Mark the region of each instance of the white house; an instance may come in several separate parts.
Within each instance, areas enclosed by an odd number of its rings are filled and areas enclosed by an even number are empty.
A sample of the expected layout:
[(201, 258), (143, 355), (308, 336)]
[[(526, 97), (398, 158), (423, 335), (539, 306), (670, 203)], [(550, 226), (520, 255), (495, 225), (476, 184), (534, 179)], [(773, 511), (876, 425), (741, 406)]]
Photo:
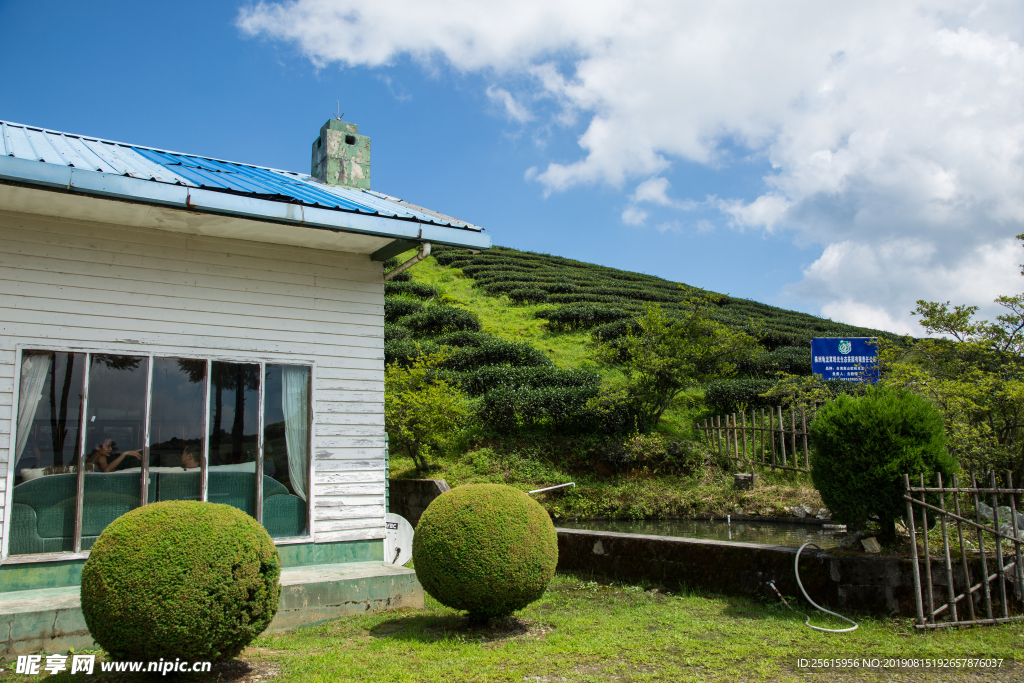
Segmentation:
[(383, 359), (384, 260), (427, 242), (486, 249), (491, 239), (480, 228), (370, 190), (370, 143), (353, 124), (331, 119), (313, 144), (312, 176), (0, 122), (0, 570), (0, 592), (75, 585), (90, 547), (107, 523), (134, 507), (164, 500), (197, 499), (236, 505), (262, 522), (278, 544), (285, 567), (382, 559), (386, 485)]

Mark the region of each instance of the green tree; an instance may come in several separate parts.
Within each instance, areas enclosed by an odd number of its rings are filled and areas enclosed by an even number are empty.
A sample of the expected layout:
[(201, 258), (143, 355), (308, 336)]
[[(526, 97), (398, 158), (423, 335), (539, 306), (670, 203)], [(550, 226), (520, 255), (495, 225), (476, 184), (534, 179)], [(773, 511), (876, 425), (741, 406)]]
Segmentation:
[(623, 339), (602, 345), (597, 353), (601, 361), (621, 367), (629, 382), (629, 392), (636, 405), (640, 419), (650, 426), (656, 425), (664, 412), (681, 392), (709, 381), (734, 374), (738, 362), (751, 356), (758, 346), (753, 337), (714, 320), (710, 315), (711, 309), (721, 297), (700, 291), (686, 295), (680, 317), (669, 318), (658, 304), (647, 304), (644, 313), (635, 319), (640, 331), (630, 330)]
[(895, 541), (895, 521), (905, 515), (903, 474), (910, 474), (913, 482), (921, 473), (930, 481), (935, 471), (948, 475), (955, 471), (956, 464), (946, 451), (943, 418), (935, 407), (922, 397), (903, 388), (868, 387), (864, 395), (856, 397), (842, 395), (822, 407), (809, 427), (809, 439), (813, 448), (811, 459), (813, 481), (827, 507), (837, 519), (855, 529), (864, 529), (869, 521), (878, 523), (882, 545), (892, 545)]
[(451, 354), (450, 350), (417, 355), (407, 368), (393, 362), (385, 368), (385, 426), (393, 446), (404, 450), (412, 459), (418, 471), (425, 472), (429, 467), (427, 458), (432, 451), (441, 447), (460, 430), (469, 413), (469, 400), (459, 389), (436, 376), (436, 370)]
[(1018, 481), (1024, 480), (1024, 293), (1014, 296), (1001, 296), (994, 301), (1006, 311), (993, 321), (976, 320), (977, 307), (919, 300), (915, 312), (923, 329), (936, 337), (920, 339), (907, 338), (900, 343), (881, 341), (879, 355), (883, 384), (907, 388), (928, 398), (943, 414), (950, 451), (964, 467), (981, 472), (991, 468), (1014, 470)]

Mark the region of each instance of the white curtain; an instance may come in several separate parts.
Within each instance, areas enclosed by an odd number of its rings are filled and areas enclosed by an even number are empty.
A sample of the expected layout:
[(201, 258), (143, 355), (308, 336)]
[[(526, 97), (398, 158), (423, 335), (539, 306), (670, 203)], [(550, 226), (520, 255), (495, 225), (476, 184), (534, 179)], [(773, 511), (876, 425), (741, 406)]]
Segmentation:
[(51, 354), (33, 354), (23, 353), (19, 394), (16, 450), (13, 458), (16, 463), (27, 443), (49, 369), (52, 358)]
[(308, 477), (309, 411), (309, 367), (283, 365), (282, 370), (282, 407), (285, 418), (285, 432), (288, 462), (289, 479), (296, 494), (303, 500), (307, 500)]

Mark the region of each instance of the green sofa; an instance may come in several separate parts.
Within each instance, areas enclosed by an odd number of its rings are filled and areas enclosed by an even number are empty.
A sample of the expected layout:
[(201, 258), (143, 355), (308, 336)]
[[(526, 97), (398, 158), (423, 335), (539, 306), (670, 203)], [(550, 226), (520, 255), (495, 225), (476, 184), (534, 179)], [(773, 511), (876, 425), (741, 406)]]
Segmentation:
[[(19, 484), (13, 491), (9, 554), (14, 555), (73, 551), (76, 475), (72, 473), (45, 476)], [(139, 505), (139, 470), (133, 472), (85, 473), (81, 548), (88, 549), (110, 522)], [(306, 534), (306, 503), (296, 496), (289, 494), (285, 486), (268, 476), (263, 476), (263, 524), (272, 537), (300, 536)], [(244, 472), (216, 472), (211, 470), (208, 475), (208, 498), (210, 502), (232, 505), (252, 515), (255, 511), (254, 474)], [(147, 498), (150, 502), (199, 498), (199, 472), (150, 473)]]

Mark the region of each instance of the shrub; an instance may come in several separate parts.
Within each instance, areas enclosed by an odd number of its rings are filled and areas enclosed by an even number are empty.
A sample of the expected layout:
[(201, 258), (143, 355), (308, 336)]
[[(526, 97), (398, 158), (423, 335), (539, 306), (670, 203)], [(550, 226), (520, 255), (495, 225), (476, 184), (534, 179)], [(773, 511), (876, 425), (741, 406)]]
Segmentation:
[(82, 570), (81, 601), (83, 614), (92, 637), (116, 660), (151, 660), (163, 659), (220, 660), (235, 657), (270, 624), (278, 608), (280, 567), (278, 552), (266, 530), (245, 512), (227, 505), (182, 500), (156, 503), (132, 510), (111, 523), (94, 544)]
[(598, 342), (609, 342), (621, 339), (630, 334), (637, 335), (642, 331), (640, 323), (634, 318), (626, 318), (613, 322), (604, 324), (597, 327), (592, 330), (591, 334), (594, 340)]
[(526, 387), (501, 386), (492, 389), (485, 394), (479, 410), (480, 418), (488, 428), (505, 432), (527, 429), (542, 429), (564, 433), (582, 432), (589, 417), (584, 410), (589, 400), (597, 396), (598, 390), (593, 387), (576, 387), (550, 386), (534, 388)]
[(809, 439), (813, 448), (811, 456), (812, 478), (825, 504), (837, 519), (856, 529), (864, 529), (870, 519), (880, 524), (880, 541), (890, 546), (895, 540), (894, 522), (905, 514), (903, 474), (909, 474), (913, 482), (923, 473), (927, 481), (936, 471), (948, 475), (955, 471), (956, 463), (946, 452), (944, 424), (941, 414), (924, 399), (904, 389), (871, 388), (861, 397), (840, 396), (822, 407), (809, 427)]
[(601, 381), (600, 375), (593, 371), (570, 369), (560, 369), (552, 365), (524, 366), (504, 365), (484, 366), (472, 371), (460, 373), (452, 379), (460, 384), (463, 390), (474, 396), (483, 394), (498, 387), (527, 387), (531, 388), (550, 387), (569, 387), (598, 389)]
[(399, 318), (401, 324), (416, 333), (429, 334), (439, 334), (463, 330), (478, 332), (481, 328), (479, 318), (471, 311), (453, 306), (440, 304), (427, 307), (421, 312)]
[(535, 317), (548, 320), (549, 327), (554, 330), (562, 330), (585, 329), (599, 325), (631, 317), (630, 313), (622, 309), (591, 304), (569, 304), (558, 308), (540, 310), (535, 313)]
[(735, 379), (725, 379), (709, 382), (705, 387), (704, 401), (707, 408), (714, 413), (729, 413), (753, 409), (769, 408), (778, 405), (778, 399), (760, 396), (772, 390), (777, 381), (769, 379), (737, 378)]
[(384, 304), (384, 311), (385, 323), (396, 323), (400, 318), (420, 312), (425, 308), (422, 302), (410, 298), (390, 297), (385, 297)]
[(459, 389), (438, 377), (436, 370), (449, 353), (448, 348), (432, 353), (420, 353), (406, 368), (397, 364), (387, 365), (385, 372), (385, 424), (392, 448), (404, 450), (410, 457), (419, 471), (425, 471), (429, 468), (427, 459), (432, 451), (444, 447), (452, 436), (459, 430), (469, 414), (466, 398)]
[(526, 493), (504, 485), (477, 484), (458, 487), (439, 496), (423, 511), (413, 542), (413, 557), (418, 579), (429, 594), (448, 607), (467, 611), (473, 620), (504, 616), (525, 607), (542, 596), (554, 574), (558, 558), (557, 535), (547, 512)]
[(409, 339), (411, 336), (411, 331), (407, 328), (396, 323), (385, 323), (384, 328), (384, 338), (388, 341), (396, 341)]
[(542, 289), (534, 287), (520, 288), (514, 289), (508, 292), (509, 299), (513, 302), (519, 304), (533, 304), (545, 301), (548, 297), (548, 292)]
[(441, 294), (439, 290), (433, 286), (422, 283), (411, 281), (391, 281), (385, 283), (385, 296), (392, 296), (405, 295), (421, 299), (440, 298)]
[(574, 283), (564, 281), (547, 284), (538, 284), (539, 288), (542, 289), (550, 294), (568, 294), (578, 292), (581, 290), (580, 286)]
[(811, 355), (809, 347), (778, 347), (771, 351), (767, 351), (737, 364), (737, 372), (741, 375), (748, 375), (771, 376), (778, 372), (801, 375), (811, 375)]
[(458, 331), (436, 337), (435, 340), (438, 344), (456, 347), (478, 347), (497, 339), (492, 335), (480, 332), (464, 331)]
[(430, 353), (436, 351), (437, 345), (429, 341), (422, 341), (418, 342), (411, 339), (390, 340), (386, 339), (384, 344), (385, 366), (394, 363), (406, 367), (413, 363), (422, 353)]
[(491, 337), (479, 345), (460, 348), (447, 359), (441, 367), (450, 370), (463, 371), (482, 366), (508, 364), (519, 366), (531, 366), (552, 365), (552, 361), (539, 349), (526, 342), (512, 342), (495, 337)]

